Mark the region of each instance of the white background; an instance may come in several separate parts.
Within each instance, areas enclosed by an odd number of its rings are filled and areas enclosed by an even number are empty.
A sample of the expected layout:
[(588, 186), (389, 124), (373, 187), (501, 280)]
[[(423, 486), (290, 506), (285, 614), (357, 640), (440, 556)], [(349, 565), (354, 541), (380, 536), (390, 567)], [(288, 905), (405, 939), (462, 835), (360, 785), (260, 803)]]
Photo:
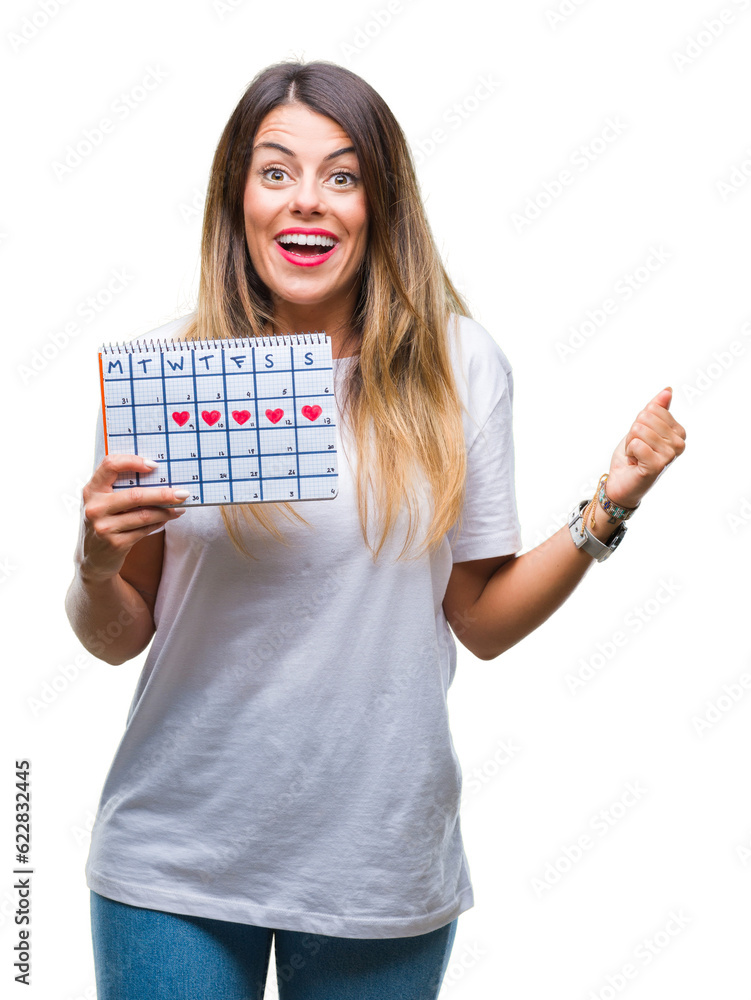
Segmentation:
[[(465, 780), (463, 830), (476, 896), (476, 907), (462, 915), (442, 997), (588, 1000), (592, 998), (747, 997), (751, 831), (748, 779), (751, 666), (747, 639), (748, 589), (741, 567), (751, 541), (751, 475), (746, 468), (751, 334), (749, 289), (751, 4), (697, 0), (488, 3), (409, 0), (376, 2), (337, 4), (130, 0), (129, 4), (49, 0), (4, 4), (1, 18), (4, 153), (0, 240), (5, 310), (3, 394), (6, 453), (1, 566), (6, 681), (0, 869), (0, 988), (47, 1000), (90, 1000), (95, 996), (84, 867), (92, 818), (144, 657), (115, 668), (86, 654), (69, 627), (62, 602), (72, 575), (81, 486), (90, 478), (99, 391), (95, 352), (102, 342), (131, 339), (191, 309), (196, 291), (203, 193), (222, 126), (257, 70), (293, 56), (339, 62), (364, 76), (391, 106), (414, 149), (428, 215), (449, 272), (514, 366), (518, 505), (526, 550), (557, 529), (576, 500), (590, 494), (638, 412), (662, 387), (674, 386), (673, 414), (687, 429), (687, 450), (647, 495), (615, 557), (591, 569), (575, 593), (550, 621), (495, 662), (478, 661), (462, 647), (449, 707)], [(13, 984), (13, 763), (18, 756), (33, 761), (33, 987)], [(54, 168), (106, 116), (115, 129), (67, 171)], [(591, 846), (572, 864), (563, 852), (585, 834)], [(567, 681), (588, 661), (591, 675), (573, 694)], [(120, 292), (107, 292), (115, 271), (128, 275)], [(149, 92), (138, 88), (149, 73), (162, 81)], [(609, 296), (618, 306), (612, 316), (597, 313)], [(580, 344), (562, 358), (558, 344)], [(135, 106), (122, 117), (123, 93)], [(562, 169), (571, 183), (555, 188)]]

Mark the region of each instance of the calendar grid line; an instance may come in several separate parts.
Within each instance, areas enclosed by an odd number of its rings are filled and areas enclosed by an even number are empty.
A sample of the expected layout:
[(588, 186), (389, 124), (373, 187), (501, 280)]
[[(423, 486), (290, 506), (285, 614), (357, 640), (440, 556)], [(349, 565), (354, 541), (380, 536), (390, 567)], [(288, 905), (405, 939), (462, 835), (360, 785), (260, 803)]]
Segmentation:
[(252, 360), (254, 393), (255, 413), (256, 435), (257, 449), (259, 468), (259, 486), (260, 498), (263, 503), (264, 497), (263, 473), (261, 457), (260, 426), (259, 398), (258, 394), (257, 379), (256, 348), (252, 347)]
[(164, 425), (165, 429), (165, 451), (168, 468), (170, 467), (171, 458), (170, 447), (170, 430), (168, 422), (166, 380), (164, 371), (165, 359), (164, 354), (161, 355), (161, 380), (163, 396)]
[[(133, 379), (133, 357), (131, 353), (129, 357), (129, 372), (130, 394), (131, 416), (133, 424), (133, 451), (137, 455), (138, 439), (136, 422), (135, 399), (135, 393)], [(136, 481), (140, 486), (140, 473), (136, 473)]]
[(200, 416), (198, 409), (198, 395), (197, 380), (195, 360), (195, 351), (191, 352), (192, 372), (192, 379), (194, 391), (194, 399), (196, 407), (196, 415), (195, 419), (197, 432), (196, 436), (199, 477), (199, 491), (200, 502), (203, 503), (203, 485), (200, 478), (202, 470), (201, 461), (201, 438), (199, 418)]
[(297, 495), (300, 496), (300, 474), (299, 447), (297, 427), (297, 404), (295, 390), (294, 359), (294, 348), (290, 345), (289, 349), (290, 353), (290, 367), (292, 383), (293, 412), (295, 416), (294, 422), (295, 444), (295, 451), (297, 455), (296, 465), (297, 481)]
[[(231, 449), (229, 433), (229, 411), (227, 405), (227, 400), (228, 394), (227, 389), (226, 360), (224, 352), (222, 352), (222, 365), (223, 393), (225, 401), (225, 433), (227, 444), (227, 455), (231, 457)], [(234, 502), (234, 486), (232, 477), (230, 475), (228, 484), (229, 486), (230, 502)]]
[[(163, 374), (161, 375), (139, 375), (139, 381), (147, 382), (153, 380), (162, 380)], [(167, 373), (166, 378), (178, 380), (177, 379), (185, 377), (183, 369), (181, 367), (178, 374)], [(325, 372), (331, 370), (326, 366), (309, 366), (308, 371)], [(121, 379), (110, 378), (109, 381), (128, 381), (128, 377), (123, 375)], [(281, 373), (291, 372), (293, 369), (279, 368), (276, 372)], [(232, 372), (229, 377), (236, 377), (241, 372)], [(167, 361), (172, 367), (172, 362), (167, 359)]]

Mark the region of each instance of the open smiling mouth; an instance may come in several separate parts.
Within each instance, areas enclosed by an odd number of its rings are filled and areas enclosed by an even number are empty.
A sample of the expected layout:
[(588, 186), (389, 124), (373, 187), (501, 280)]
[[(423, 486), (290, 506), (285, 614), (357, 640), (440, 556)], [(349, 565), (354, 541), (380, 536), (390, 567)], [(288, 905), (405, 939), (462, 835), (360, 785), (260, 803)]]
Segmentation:
[(276, 238), (277, 244), (286, 252), (293, 255), (303, 257), (319, 257), (329, 254), (335, 247), (338, 241), (330, 237), (316, 235), (294, 234), (286, 234)]

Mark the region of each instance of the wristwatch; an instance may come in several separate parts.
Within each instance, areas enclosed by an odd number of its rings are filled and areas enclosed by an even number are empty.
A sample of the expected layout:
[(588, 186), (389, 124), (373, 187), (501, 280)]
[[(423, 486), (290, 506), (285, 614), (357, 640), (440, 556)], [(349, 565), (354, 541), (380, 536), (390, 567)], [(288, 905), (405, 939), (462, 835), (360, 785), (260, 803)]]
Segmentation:
[(581, 526), (583, 509), (590, 504), (591, 500), (582, 500), (575, 507), (569, 516), (568, 522), (571, 534), (577, 548), (582, 548), (598, 562), (601, 562), (608, 558), (619, 545), (627, 530), (627, 526), (622, 522), (611, 537), (608, 542), (604, 543), (594, 536), (585, 525)]

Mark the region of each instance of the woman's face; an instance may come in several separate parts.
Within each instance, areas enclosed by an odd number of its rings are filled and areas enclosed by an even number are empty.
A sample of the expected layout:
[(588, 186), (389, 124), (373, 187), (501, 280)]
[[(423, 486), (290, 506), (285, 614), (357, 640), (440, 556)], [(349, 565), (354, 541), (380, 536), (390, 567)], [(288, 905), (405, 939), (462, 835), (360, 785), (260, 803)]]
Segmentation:
[(256, 135), (244, 193), (244, 212), (246, 239), (250, 257), (259, 276), (270, 291), (277, 311), (286, 317), (301, 316), (309, 306), (314, 317), (350, 315), (357, 286), (356, 272), (366, 252), (368, 229), (368, 209), (357, 160), (350, 139), (336, 122), (298, 104), (277, 107), (263, 119)]

